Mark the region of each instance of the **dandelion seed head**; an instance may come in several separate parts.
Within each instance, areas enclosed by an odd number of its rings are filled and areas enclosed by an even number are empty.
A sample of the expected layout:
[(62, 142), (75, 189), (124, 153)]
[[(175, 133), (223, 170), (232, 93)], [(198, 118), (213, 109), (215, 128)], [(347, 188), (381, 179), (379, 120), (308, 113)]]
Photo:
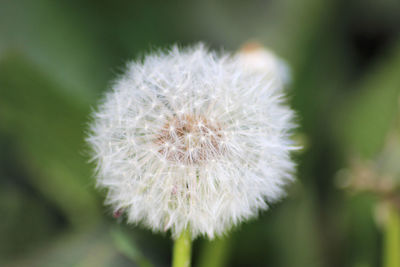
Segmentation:
[(175, 238), (185, 229), (189, 229), (193, 238), (203, 234), (211, 238), (224, 233), (233, 226), (257, 215), (260, 210), (268, 209), (268, 204), (278, 200), (284, 196), (284, 187), (292, 178), (294, 166), (289, 153), (294, 148), (289, 136), (294, 127), (293, 112), (284, 102), (284, 84), (277, 69), (272, 67), (263, 71), (248, 69), (242, 54), (233, 55), (210, 52), (202, 44), (194, 47), (183, 49), (174, 47), (167, 52), (159, 52), (146, 56), (142, 62), (129, 62), (125, 73), (115, 81), (110, 92), (105, 95), (102, 103), (94, 114), (88, 139), (93, 151), (93, 158), (97, 165), (97, 185), (108, 190), (106, 201), (115, 211), (124, 210), (129, 223), (143, 224), (155, 231), (171, 231)]

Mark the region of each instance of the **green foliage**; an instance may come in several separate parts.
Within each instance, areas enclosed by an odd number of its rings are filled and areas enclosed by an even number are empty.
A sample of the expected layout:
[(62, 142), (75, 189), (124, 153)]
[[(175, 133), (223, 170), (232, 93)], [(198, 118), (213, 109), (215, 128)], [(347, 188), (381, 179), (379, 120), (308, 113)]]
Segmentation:
[(123, 230), (119, 228), (115, 228), (117, 229), (112, 230), (111, 234), (118, 251), (127, 257), (141, 267), (149, 267), (153, 266), (143, 255), (140, 251), (128, 232)]
[(1, 125), (5, 127), (4, 131), (14, 144), (19, 163), (31, 174), (23, 178), (29, 179), (28, 183), (61, 209), (66, 215), (68, 220), (77, 225), (87, 223), (98, 218), (99, 211), (95, 196), (92, 192), (93, 183), (90, 179), (91, 173), (87, 158), (83, 157), (84, 149), (84, 127), (88, 114), (88, 107), (54, 89), (54, 85), (25, 61), (16, 56), (11, 56), (0, 61), (0, 102), (1, 110), (0, 117)]
[(390, 129), (393, 127), (394, 120), (398, 118), (398, 114), (400, 90), (400, 76), (398, 71), (400, 68), (400, 42), (397, 46), (393, 47), (381, 61), (369, 71), (364, 80), (360, 83), (359, 87), (339, 108), (338, 115), (340, 119), (336, 126), (344, 143), (350, 152), (357, 153), (367, 158), (373, 157), (382, 147)]

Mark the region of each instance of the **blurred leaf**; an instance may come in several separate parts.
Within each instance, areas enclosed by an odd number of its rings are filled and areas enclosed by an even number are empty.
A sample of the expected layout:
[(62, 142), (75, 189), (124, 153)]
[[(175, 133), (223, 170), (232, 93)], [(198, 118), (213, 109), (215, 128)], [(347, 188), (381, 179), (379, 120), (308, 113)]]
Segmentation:
[[(43, 205), (43, 203), (38, 197), (31, 194), (25, 189), (12, 184), (1, 183), (0, 192), (0, 212), (1, 216), (0, 225), (0, 266), (2, 266), (2, 261), (13, 258), (19, 254), (25, 253), (31, 249), (36, 247), (39, 243), (53, 236), (58, 232), (59, 222), (57, 215), (50, 213), (53, 211), (49, 205)], [(4, 176), (1, 178), (9, 178)]]
[(280, 255), (290, 255), (290, 257), (285, 257), (279, 256), (283, 266), (321, 266), (321, 262), (324, 260), (323, 255), (323, 251), (319, 242), (320, 235), (322, 234), (318, 229), (316, 218), (316, 206), (309, 189), (302, 188), (297, 195), (290, 197), (285, 204), (286, 208), (276, 212), (274, 216), (273, 223), (274, 229), (269, 229), (273, 231), (270, 237), (273, 241), (280, 249)]
[(379, 232), (373, 216), (373, 210), (376, 199), (369, 194), (357, 194), (345, 199), (346, 202), (341, 204), (346, 208), (337, 211), (336, 216), (338, 219), (336, 223), (338, 224), (341, 242), (343, 246), (342, 250), (347, 263), (351, 266), (353, 265), (370, 267), (377, 266), (380, 259), (379, 257), (380, 253)]
[[(55, 266), (66, 267), (72, 266), (91, 267), (98, 267), (117, 266), (112, 264), (117, 256), (118, 258), (118, 253), (113, 246), (106, 226), (102, 225), (97, 227), (87, 228), (83, 231), (75, 232), (66, 232), (64, 235), (58, 236), (58, 238), (39, 246), (34, 250), (22, 257), (6, 264), (6, 266), (21, 266), (44, 267), (51, 267)], [(118, 266), (128, 266), (124, 264)]]
[[(285, 199), (282, 203), (275, 205), (256, 220), (241, 225), (239, 230), (233, 232), (233, 238), (234, 242), (231, 246), (231, 251), (228, 266), (269, 266), (296, 267), (300, 266), (317, 267), (322, 266), (323, 258), (321, 254), (322, 250), (318, 242), (321, 234), (316, 221), (316, 204), (311, 193), (309, 188), (304, 188), (296, 187), (296, 191), (289, 194), (289, 199)], [(290, 257), (286, 256), (281, 255), (290, 255)]]
[(84, 135), (83, 128), (88, 115), (88, 104), (70, 96), (62, 94), (55, 84), (18, 55), (14, 55), (0, 61), (0, 131), (6, 132), (15, 144), (15, 150), (28, 172), (29, 183), (57, 205), (64, 211), (69, 220), (77, 225), (89, 223), (98, 218), (99, 212), (95, 194), (93, 194), (93, 183), (90, 179), (92, 175), (86, 158), (82, 156), (84, 149)]
[(97, 37), (89, 22), (91, 18), (86, 16), (63, 1), (39, 0), (35, 1), (23, 0), (1, 0), (0, 5), (0, 47), (7, 49), (15, 49), (24, 53), (29, 60), (35, 63), (35, 67), (47, 73), (51, 73), (51, 78), (64, 86), (54, 88), (72, 93), (82, 98), (90, 99), (100, 88), (104, 88), (110, 74), (106, 61), (109, 54), (105, 53), (105, 45)]
[(139, 250), (137, 246), (133, 241), (131, 235), (121, 230), (121, 228), (116, 228), (111, 231), (111, 235), (114, 242), (118, 250), (119, 251), (134, 262), (138, 264), (138, 266), (145, 267), (149, 267), (153, 266), (143, 255)]
[(342, 144), (345, 150), (357, 153), (366, 158), (370, 158), (377, 153), (382, 146), (395, 117), (396, 116), (400, 90), (400, 77), (399, 73), (400, 65), (400, 45), (398, 44), (392, 52), (365, 76), (365, 79), (358, 85), (359, 89), (349, 96), (346, 102), (343, 106), (339, 106), (338, 118), (335, 125), (339, 138), (338, 142)]

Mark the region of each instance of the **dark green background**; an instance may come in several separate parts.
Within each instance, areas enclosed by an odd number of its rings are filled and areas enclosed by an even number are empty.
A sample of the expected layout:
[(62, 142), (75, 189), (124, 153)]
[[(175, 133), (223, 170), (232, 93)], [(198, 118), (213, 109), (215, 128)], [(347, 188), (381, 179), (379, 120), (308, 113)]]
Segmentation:
[(149, 262), (157, 266), (169, 266), (171, 246), (169, 235), (156, 235), (140, 227), (128, 226), (123, 221), (112, 218), (112, 211), (102, 204), (104, 193), (94, 190), (93, 168), (88, 162), (84, 138), (91, 109), (128, 60), (136, 58), (155, 48), (177, 43), (185, 45), (201, 41), (213, 48), (234, 51), (249, 40), (256, 40), (273, 50), (290, 64), (292, 71), (292, 83), (288, 92), (291, 104), (298, 111), (298, 134), (306, 145), (303, 151), (294, 155), (298, 165), (298, 181), (288, 188), (288, 197), (255, 220), (243, 224), (230, 233), (225, 241), (211, 243), (199, 238), (194, 244), (193, 258), (195, 266), (211, 266), (209, 261), (227, 266), (311, 267), (316, 266), (351, 266), (358, 267), (381, 266), (383, 236), (373, 217), (373, 210), (380, 199), (369, 193), (350, 194), (337, 186), (337, 172), (350, 167), (350, 158), (372, 159), (381, 150), (387, 135), (399, 119), (400, 63), (400, 1), (396, 0), (319, 0), (151, 1), (102, 1), (0, 0), (0, 266), (148, 266)]

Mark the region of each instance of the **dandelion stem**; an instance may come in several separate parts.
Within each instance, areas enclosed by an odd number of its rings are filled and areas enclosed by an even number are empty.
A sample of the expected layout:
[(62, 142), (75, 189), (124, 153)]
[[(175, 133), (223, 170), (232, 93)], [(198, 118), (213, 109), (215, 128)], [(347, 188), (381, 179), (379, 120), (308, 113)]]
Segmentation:
[(190, 266), (191, 258), (191, 238), (190, 233), (188, 230), (184, 230), (180, 235), (174, 242), (173, 253), (173, 258), (172, 267), (188, 267)]
[(385, 241), (384, 248), (384, 267), (400, 267), (400, 253), (399, 255), (400, 249), (400, 216), (398, 211), (395, 207), (391, 206), (389, 208), (389, 214), (386, 226), (384, 237)]

